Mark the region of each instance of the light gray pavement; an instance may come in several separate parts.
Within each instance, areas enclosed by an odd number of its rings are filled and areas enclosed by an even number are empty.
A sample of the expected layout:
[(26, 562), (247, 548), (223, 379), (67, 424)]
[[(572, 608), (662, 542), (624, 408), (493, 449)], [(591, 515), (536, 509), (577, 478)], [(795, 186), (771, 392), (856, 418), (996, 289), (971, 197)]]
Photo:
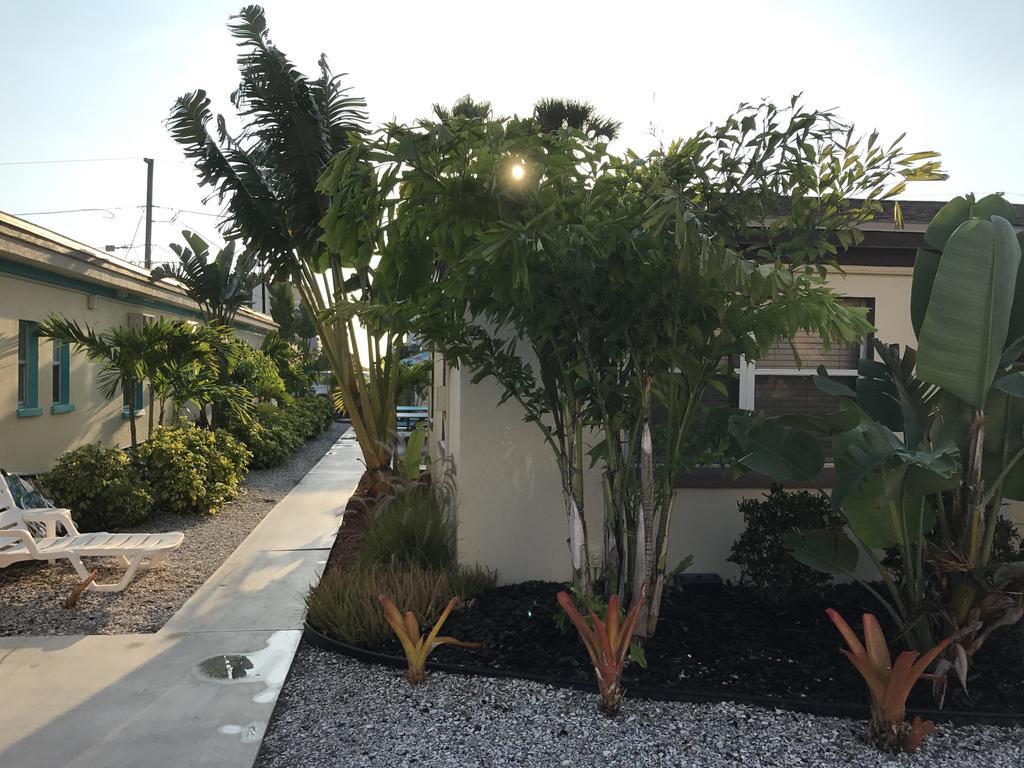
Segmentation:
[[(0, 767), (9, 768), (134, 768), (138, 766), (250, 768), (301, 634), (304, 592), (321, 572), (338, 527), (340, 513), (362, 474), (358, 448), (349, 431), (274, 509), (160, 631), (154, 634), (0, 638)], [(173, 558), (163, 567), (174, 567)]]

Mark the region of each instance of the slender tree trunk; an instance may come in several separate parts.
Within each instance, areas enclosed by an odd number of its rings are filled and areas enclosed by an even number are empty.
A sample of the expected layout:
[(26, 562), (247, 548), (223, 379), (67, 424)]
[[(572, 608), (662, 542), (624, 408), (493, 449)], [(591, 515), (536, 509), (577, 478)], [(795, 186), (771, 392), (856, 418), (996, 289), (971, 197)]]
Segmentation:
[(130, 437), (132, 450), (137, 449), (137, 436), (136, 415), (134, 406), (134, 402), (130, 402), (128, 407), (129, 409)]
[(148, 389), (148, 405), (149, 409), (148, 418), (148, 437), (152, 435), (154, 428), (154, 422), (155, 416), (154, 412), (155, 398), (154, 390), (151, 383)]

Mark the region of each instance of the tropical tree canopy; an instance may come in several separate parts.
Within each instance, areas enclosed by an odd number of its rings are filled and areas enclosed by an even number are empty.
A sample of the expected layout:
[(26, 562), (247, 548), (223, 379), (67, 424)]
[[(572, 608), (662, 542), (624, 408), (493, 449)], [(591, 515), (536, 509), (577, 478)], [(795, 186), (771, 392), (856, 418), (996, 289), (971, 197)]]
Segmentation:
[(169, 247), (178, 255), (179, 263), (159, 265), (151, 273), (153, 280), (174, 279), (184, 286), (189, 297), (199, 305), (206, 324), (230, 326), (241, 306), (252, 306), (252, 291), (262, 281), (258, 271), (258, 260), (254, 252), (245, 251), (236, 257), (234, 240), (230, 242), (210, 260), (210, 245), (194, 232), (183, 230), (182, 236), (187, 245), (172, 243)]
[[(326, 189), (337, 178), (339, 194), (351, 194), (352, 157), (371, 157), (379, 166), (373, 177), (392, 204), (378, 274), (406, 274), (419, 259), (440, 265), (438, 280), (417, 292), (410, 303), (419, 333), (479, 378), (495, 377), (505, 399), (516, 399), (552, 449), (562, 477), (574, 581), (585, 591), (593, 587), (582, 485), (587, 449), (605, 477), (604, 593), (636, 593), (647, 582), (655, 615), (664, 578), (674, 472), (705, 455), (707, 447), (693, 436), (705, 390), (731, 373), (733, 356), (755, 357), (801, 328), (836, 343), (869, 331), (864, 316), (840, 306), (822, 278), (840, 250), (860, 240), (858, 226), (880, 211), (880, 199), (897, 194), (908, 179), (942, 178), (933, 153), (905, 154), (898, 141), (882, 146), (875, 134), (860, 139), (832, 112), (807, 110), (795, 100), (787, 108), (747, 104), (722, 124), (645, 157), (608, 152), (609, 121), (593, 118), (593, 111), (542, 103), (531, 117), (490, 119), (485, 110), (453, 110), (412, 126), (389, 126), (380, 137), (342, 152), (323, 181)], [(653, 407), (668, 413), (664, 424), (651, 426)], [(329, 215), (324, 224), (331, 238), (336, 220)], [(589, 429), (600, 436), (584, 446)]]
[[(385, 214), (379, 199), (358, 194), (331, 197), (317, 185), (333, 157), (344, 152), (365, 129), (365, 101), (349, 94), (321, 56), (319, 77), (308, 78), (271, 42), (264, 12), (259, 6), (246, 6), (228, 25), (240, 48), (239, 63), (241, 81), (231, 100), (245, 127), (236, 135), (229, 134), (224, 117), (214, 116), (206, 91), (196, 90), (177, 99), (167, 122), (169, 131), (195, 165), (201, 184), (213, 188), (212, 196), (225, 204), (223, 231), (229, 239), (239, 238), (264, 263), (270, 281), (290, 280), (315, 319), (324, 352), (341, 391), (369, 471), (374, 472), (390, 466), (396, 438), (394, 406), (395, 383), (390, 375), (395, 366), (398, 335), (378, 324), (367, 337), (365, 365), (355, 339), (367, 333), (355, 320), (369, 296), (376, 277), (371, 263), (378, 247), (381, 219)], [(333, 206), (333, 217), (343, 214), (355, 223), (342, 242), (325, 238), (321, 221)], [(355, 164), (354, 191), (373, 169), (368, 161)]]

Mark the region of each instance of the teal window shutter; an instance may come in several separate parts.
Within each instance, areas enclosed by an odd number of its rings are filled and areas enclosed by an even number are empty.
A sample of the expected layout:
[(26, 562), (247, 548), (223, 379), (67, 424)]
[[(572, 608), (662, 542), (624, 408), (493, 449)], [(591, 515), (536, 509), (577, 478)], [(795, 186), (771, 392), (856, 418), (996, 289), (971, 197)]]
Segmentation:
[(53, 345), (52, 384), (52, 399), (51, 412), (55, 414), (71, 412), (74, 408), (70, 401), (70, 345), (66, 342), (54, 340)]
[(134, 401), (134, 410), (137, 416), (143, 411), (144, 402), (143, 391), (143, 385), (141, 380), (135, 380), (134, 385), (122, 390), (122, 418), (126, 419), (130, 418), (131, 414), (129, 410), (129, 405), (130, 399)]
[(17, 403), (17, 417), (24, 417), (40, 416), (42, 412), (38, 405), (38, 339), (36, 331), (37, 324), (33, 321), (19, 320), (18, 349), (18, 380)]

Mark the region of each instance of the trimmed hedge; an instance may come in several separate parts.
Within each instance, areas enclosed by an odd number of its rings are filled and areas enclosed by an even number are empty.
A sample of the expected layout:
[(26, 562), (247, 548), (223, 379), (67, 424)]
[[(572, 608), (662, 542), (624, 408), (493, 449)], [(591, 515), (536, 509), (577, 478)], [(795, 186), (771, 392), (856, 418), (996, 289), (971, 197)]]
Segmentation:
[(250, 451), (231, 436), (219, 430), (212, 431), (190, 426), (186, 427), (160, 427), (136, 449), (133, 460), (143, 480), (149, 484), (154, 500), (155, 511), (182, 514), (214, 514), (235, 495), (252, 457)]
[(41, 478), (42, 485), (58, 506), (70, 509), (76, 525), (83, 531), (116, 530), (134, 525), (146, 519), (151, 512), (152, 498), (149, 484), (139, 478), (129, 455), (121, 450), (90, 444), (66, 452), (60, 456), (52, 470)]

